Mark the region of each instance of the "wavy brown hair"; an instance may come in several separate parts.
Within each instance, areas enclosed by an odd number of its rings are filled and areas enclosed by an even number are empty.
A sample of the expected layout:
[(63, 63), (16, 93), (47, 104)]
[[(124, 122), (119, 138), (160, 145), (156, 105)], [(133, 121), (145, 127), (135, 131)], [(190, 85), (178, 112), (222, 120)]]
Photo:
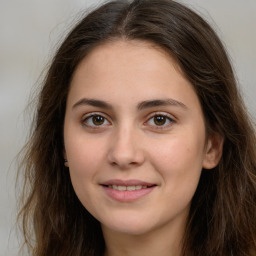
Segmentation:
[(256, 145), (255, 132), (237, 88), (235, 77), (229, 59), (221, 42), (208, 23), (193, 11), (181, 4), (170, 0), (136, 0), (132, 1), (113, 1), (105, 4), (84, 17), (75, 27), (66, 38), (53, 59), (39, 95), (38, 104), (31, 136), (24, 150), (24, 155), (20, 170), (25, 176), (22, 206), (20, 213), (25, 240), (33, 256), (98, 256), (103, 255), (105, 245), (99, 222), (87, 212), (78, 199), (72, 187), (68, 169), (64, 167), (63, 154), (63, 125), (65, 113), (66, 101), (72, 76), (81, 60), (96, 46), (119, 39), (147, 41), (159, 46), (166, 51), (175, 59), (182, 71), (193, 86), (201, 103), (208, 132), (215, 131), (222, 135), (225, 139), (222, 157), (218, 166), (212, 170), (203, 170), (196, 193), (193, 198), (185, 234), (183, 248), (183, 255), (207, 256), (251, 256), (256, 247)]

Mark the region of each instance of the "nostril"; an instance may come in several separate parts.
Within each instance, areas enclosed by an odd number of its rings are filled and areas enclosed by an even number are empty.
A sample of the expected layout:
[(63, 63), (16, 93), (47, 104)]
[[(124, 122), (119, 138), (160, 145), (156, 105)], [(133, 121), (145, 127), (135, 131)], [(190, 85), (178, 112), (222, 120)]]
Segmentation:
[(107, 156), (109, 162), (113, 167), (116, 166), (120, 167), (121, 169), (125, 169), (137, 166), (137, 165), (141, 165), (144, 161), (144, 153), (142, 149), (141, 148), (134, 145), (128, 144), (129, 145), (119, 143), (118, 145), (112, 146), (114, 147), (110, 149)]
[(122, 169), (128, 169), (132, 167), (134, 167), (140, 165), (139, 163), (134, 161), (132, 162), (117, 162), (113, 161), (110, 163), (113, 167), (116, 166), (117, 166)]

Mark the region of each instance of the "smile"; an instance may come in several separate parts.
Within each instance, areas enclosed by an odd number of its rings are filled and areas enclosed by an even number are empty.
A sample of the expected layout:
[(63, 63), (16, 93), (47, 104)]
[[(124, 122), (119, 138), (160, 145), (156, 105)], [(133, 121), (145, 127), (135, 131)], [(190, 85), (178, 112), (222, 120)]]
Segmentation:
[(139, 199), (151, 193), (157, 186), (156, 184), (135, 180), (130, 180), (126, 181), (120, 180), (110, 180), (106, 182), (105, 182), (101, 185), (108, 196), (116, 201), (123, 202), (131, 202)]
[(150, 186), (135, 185), (137, 186), (124, 186), (112, 185), (108, 185), (108, 187), (114, 189), (114, 190), (123, 191), (131, 191), (145, 189), (149, 187)]

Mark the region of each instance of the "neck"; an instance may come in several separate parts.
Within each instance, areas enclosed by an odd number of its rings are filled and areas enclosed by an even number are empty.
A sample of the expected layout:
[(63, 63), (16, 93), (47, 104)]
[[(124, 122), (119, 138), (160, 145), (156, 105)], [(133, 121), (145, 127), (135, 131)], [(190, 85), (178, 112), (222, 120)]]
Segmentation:
[(166, 256), (180, 256), (182, 249), (182, 244), (185, 227), (184, 223), (182, 223), (182, 227), (178, 226), (170, 228), (169, 225), (167, 225), (155, 231), (137, 235), (133, 235), (119, 232), (111, 230), (106, 227), (102, 226), (106, 246), (106, 250), (104, 256), (153, 256), (157, 255)]

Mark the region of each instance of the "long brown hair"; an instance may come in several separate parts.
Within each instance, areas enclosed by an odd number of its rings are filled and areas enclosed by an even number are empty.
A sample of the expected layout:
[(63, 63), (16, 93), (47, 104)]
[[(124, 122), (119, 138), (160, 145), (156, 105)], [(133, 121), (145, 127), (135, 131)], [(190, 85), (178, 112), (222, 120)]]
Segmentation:
[(121, 39), (128, 40), (142, 40), (151, 42), (161, 47), (175, 59), (184, 74), (194, 87), (202, 106), (208, 132), (215, 131), (222, 135), (225, 139), (222, 157), (218, 166), (212, 170), (203, 170), (197, 190), (193, 198), (184, 240), (183, 255), (211, 256), (224, 255), (252, 255), (249, 251), (256, 249), (256, 143), (255, 132), (237, 88), (232, 68), (222, 43), (208, 24), (197, 14), (181, 4), (170, 0), (135, 0), (133, 1), (113, 1), (105, 4), (82, 19), (69, 34), (58, 50), (49, 69), (39, 96), (38, 105), (32, 133), (30, 139), (25, 147), (24, 157), (20, 169), (24, 171), (25, 180), (23, 198), (23, 206), (19, 214), (22, 219), (25, 241), (31, 250), (31, 255), (41, 256), (102, 255), (104, 250), (104, 241), (99, 222), (87, 212), (78, 199), (72, 187), (68, 170), (64, 167), (63, 152), (63, 125), (67, 97), (72, 76), (80, 61), (95, 47), (108, 41)]

